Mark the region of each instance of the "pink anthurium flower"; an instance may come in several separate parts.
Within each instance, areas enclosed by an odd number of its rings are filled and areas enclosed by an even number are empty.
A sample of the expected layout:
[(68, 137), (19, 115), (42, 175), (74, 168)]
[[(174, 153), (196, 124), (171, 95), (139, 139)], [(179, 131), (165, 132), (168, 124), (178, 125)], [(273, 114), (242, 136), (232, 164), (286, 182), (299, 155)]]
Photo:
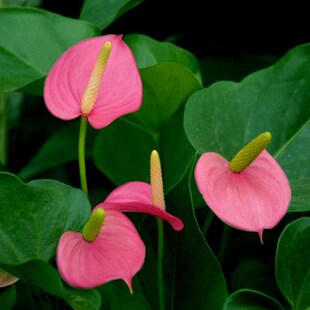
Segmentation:
[(117, 188), (112, 192), (110, 194), (103, 203), (98, 204), (95, 209), (100, 208), (104, 210), (113, 210), (121, 212), (140, 212), (150, 214), (155, 216), (170, 223), (171, 226), (177, 231), (182, 230), (184, 226), (183, 222), (178, 218), (172, 215), (165, 210), (165, 203), (164, 198), (162, 177), (160, 161), (157, 151), (153, 151), (151, 155), (151, 180), (150, 184), (145, 182), (129, 182)]
[(276, 226), (286, 213), (288, 209), (291, 197), (290, 185), (286, 176), (282, 169), (276, 161), (265, 149), (271, 140), (271, 134), (267, 132), (260, 135), (243, 148), (233, 159), (230, 163), (219, 154), (212, 152), (204, 153), (199, 159), (196, 165), (195, 172), (195, 178), (198, 188), (207, 204), (210, 208), (222, 221), (231, 226), (241, 230), (258, 232), (262, 243), (263, 229), (270, 229)]
[[(86, 224), (82, 233), (70, 231), (64, 233), (59, 242), (57, 250), (57, 265), (60, 273), (64, 280), (73, 287), (85, 289), (93, 288), (115, 279), (123, 279), (131, 290), (132, 286), (131, 282), (133, 277), (141, 268), (144, 262), (145, 256), (145, 246), (132, 222), (126, 216), (120, 212), (110, 210), (105, 212), (101, 209), (92, 212), (91, 220)], [(96, 228), (96, 221), (101, 222)], [(87, 227), (90, 227), (91, 232), (87, 232)], [(94, 230), (94, 236), (88, 236), (88, 234), (92, 234)]]
[(4, 270), (0, 268), (0, 288), (2, 288), (13, 284), (19, 280), (18, 278), (12, 275)]
[(150, 214), (167, 221), (177, 231), (182, 230), (184, 226), (183, 222), (178, 218), (169, 213), (164, 209), (157, 206), (152, 203), (152, 192), (151, 185), (147, 183), (143, 182), (135, 181), (137, 182), (129, 182), (117, 188), (112, 192), (110, 194), (103, 203), (98, 204), (95, 209), (100, 208), (106, 211), (112, 210), (120, 212), (137, 212)]
[(136, 111), (140, 108), (142, 99), (142, 85), (141, 80), (137, 66), (131, 50), (122, 39), (122, 35), (107, 35), (99, 37), (91, 38), (78, 43), (69, 49), (60, 57), (47, 76), (44, 87), (44, 97), (47, 108), (54, 116), (64, 120), (71, 120), (79, 116), (87, 117), (89, 122), (94, 128), (99, 129), (105, 127), (120, 116)]
[(72, 286), (85, 289), (96, 287), (115, 279), (123, 279), (127, 284), (130, 290), (132, 290), (131, 282), (133, 277), (141, 268), (145, 259), (145, 247), (136, 229), (130, 220), (121, 212), (141, 212), (153, 215), (164, 220), (168, 221), (175, 230), (181, 230), (184, 226), (181, 220), (167, 212), (164, 208), (154, 203), (152, 198), (157, 190), (157, 185), (162, 185), (161, 180), (156, 180), (155, 185), (142, 182), (129, 182), (117, 188), (111, 192), (104, 202), (96, 206), (89, 221), (85, 226), (82, 233), (74, 232), (71, 231), (64, 233), (60, 239), (57, 250), (57, 264), (61, 275), (66, 282)]

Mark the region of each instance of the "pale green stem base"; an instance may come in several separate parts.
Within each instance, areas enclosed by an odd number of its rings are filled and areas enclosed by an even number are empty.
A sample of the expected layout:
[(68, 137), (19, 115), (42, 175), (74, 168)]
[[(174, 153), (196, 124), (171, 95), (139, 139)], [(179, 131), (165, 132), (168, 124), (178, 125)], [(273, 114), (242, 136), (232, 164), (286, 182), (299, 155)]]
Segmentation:
[(79, 167), (80, 177), (81, 187), (84, 193), (88, 196), (87, 178), (86, 174), (85, 153), (86, 136), (87, 130), (87, 122), (88, 122), (87, 118), (81, 117), (81, 119), (79, 135), (78, 155), (79, 161)]
[(164, 237), (163, 222), (161, 219), (157, 219), (157, 223), (158, 241), (158, 249), (157, 270), (158, 289), (159, 295), (159, 308), (160, 310), (164, 310), (165, 308), (164, 284), (163, 273), (163, 266), (164, 246)]

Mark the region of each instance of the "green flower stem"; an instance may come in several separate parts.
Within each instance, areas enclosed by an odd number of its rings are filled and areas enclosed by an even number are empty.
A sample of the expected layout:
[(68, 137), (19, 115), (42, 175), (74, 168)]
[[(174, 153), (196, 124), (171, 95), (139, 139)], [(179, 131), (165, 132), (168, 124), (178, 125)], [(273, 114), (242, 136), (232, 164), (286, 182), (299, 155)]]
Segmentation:
[(159, 308), (160, 310), (164, 310), (165, 308), (164, 286), (163, 271), (163, 265), (164, 245), (164, 237), (163, 222), (161, 219), (157, 219), (157, 223), (158, 241), (158, 249), (157, 270), (157, 279), (158, 283), (159, 301)]
[(80, 129), (79, 134), (79, 144), (78, 148), (79, 148), (78, 152), (79, 162), (79, 167), (80, 177), (81, 187), (85, 194), (88, 196), (87, 178), (86, 173), (85, 154), (86, 132), (87, 134), (87, 118), (83, 117), (81, 117)]
[(8, 104), (7, 97), (4, 93), (0, 93), (0, 162), (3, 166), (7, 164), (7, 122)]

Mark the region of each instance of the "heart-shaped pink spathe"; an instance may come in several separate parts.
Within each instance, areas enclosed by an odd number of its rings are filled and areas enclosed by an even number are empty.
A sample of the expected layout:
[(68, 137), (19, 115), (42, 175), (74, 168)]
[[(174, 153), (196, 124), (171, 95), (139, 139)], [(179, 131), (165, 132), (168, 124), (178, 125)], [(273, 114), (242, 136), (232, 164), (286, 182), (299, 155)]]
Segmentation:
[(284, 216), (288, 209), (291, 197), (291, 192), (289, 182), (285, 174), (280, 166), (272, 156), (265, 149), (245, 170), (239, 173), (232, 172), (229, 168), (229, 162), (219, 154), (211, 152), (205, 153), (200, 157), (196, 165), (195, 172), (195, 177), (198, 188), (207, 204), (210, 208), (222, 221), (231, 226), (241, 230), (258, 232), (261, 239), (263, 230), (275, 227)]
[(113, 210), (121, 212), (133, 212), (144, 213), (152, 215), (169, 222), (172, 227), (177, 231), (183, 230), (184, 225), (182, 220), (174, 216), (163, 209), (157, 206), (153, 205), (152, 200), (152, 194), (151, 185), (145, 182), (135, 181), (133, 182), (129, 182), (122, 185), (112, 191), (105, 201), (97, 205), (95, 209), (98, 208), (102, 208), (105, 210)]
[(50, 71), (46, 79), (44, 87), (44, 100), (49, 111), (55, 116), (64, 120), (71, 120), (83, 114), (81, 110), (81, 104), (82, 96), (89, 81), (93, 69), (100, 51), (106, 41), (111, 41), (112, 47), (102, 79), (98, 95), (93, 108), (87, 116), (89, 122), (94, 128), (99, 129), (105, 127), (120, 116), (136, 111), (141, 107), (142, 97), (142, 84), (138, 69), (133, 55), (130, 49), (122, 39), (122, 35), (106, 35), (99, 37), (91, 38), (80, 42), (68, 49), (57, 61)]
[(112, 280), (119, 279), (123, 279), (132, 291), (132, 278), (141, 268), (145, 259), (145, 246), (132, 222), (122, 213), (114, 211), (106, 211), (106, 215), (103, 226), (97, 238), (91, 242), (85, 241), (81, 233), (69, 231), (63, 234), (59, 242), (57, 250), (57, 264), (60, 274), (67, 283), (76, 288), (88, 289), (100, 286)]

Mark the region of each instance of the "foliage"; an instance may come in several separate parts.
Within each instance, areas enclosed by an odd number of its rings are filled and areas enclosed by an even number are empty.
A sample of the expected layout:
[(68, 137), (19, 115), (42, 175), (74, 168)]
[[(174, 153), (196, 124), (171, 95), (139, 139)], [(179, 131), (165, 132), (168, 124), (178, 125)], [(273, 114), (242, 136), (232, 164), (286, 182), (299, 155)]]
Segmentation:
[[(78, 121), (63, 122), (47, 112), (43, 98), (43, 87), (46, 76), (60, 55), (71, 46), (85, 39), (102, 35), (128, 11), (134, 12), (141, 0), (129, 0), (107, 1), (85, 0), (80, 10), (79, 18), (69, 18), (41, 8), (30, 7), (31, 2), (10, 7), (0, 7), (0, 206), (0, 267), (20, 279), (12, 285), (0, 289), (0, 309), (159, 309), (157, 277), (157, 251), (156, 220), (148, 215), (129, 214), (146, 246), (146, 262), (133, 280), (133, 295), (122, 281), (116, 280), (96, 288), (85, 290), (72, 288), (60, 277), (55, 260), (58, 241), (62, 234), (69, 230), (80, 232), (88, 220), (92, 209), (116, 187), (130, 181), (149, 181), (149, 156), (155, 148), (161, 156), (167, 210), (182, 219), (185, 226), (182, 231), (176, 233), (164, 222), (164, 246), (163, 277), (164, 305), (166, 309), (289, 309), (304, 310), (310, 308), (310, 264), (309, 260), (310, 224), (309, 212), (310, 208), (310, 43), (293, 47), (279, 60), (268, 60), (269, 67), (258, 70), (257, 66), (239, 81), (221, 80), (219, 74), (212, 75), (215, 62), (200, 59), (188, 50), (170, 42), (157, 40), (144, 34), (130, 33), (123, 38), (133, 52), (142, 81), (143, 89), (142, 109), (121, 117), (105, 128), (98, 130), (91, 128), (87, 130), (86, 158), (89, 186), (89, 200), (80, 188), (78, 169)], [(273, 138), (268, 150), (282, 167), (290, 182), (292, 197), (288, 212), (275, 228), (264, 233), (264, 245), (260, 244), (257, 234), (234, 229), (221, 222), (206, 205), (197, 189), (193, 173), (198, 157), (205, 152), (216, 152), (229, 159), (250, 140), (266, 130), (271, 132)], [(233, 76), (227, 69), (225, 76)]]

